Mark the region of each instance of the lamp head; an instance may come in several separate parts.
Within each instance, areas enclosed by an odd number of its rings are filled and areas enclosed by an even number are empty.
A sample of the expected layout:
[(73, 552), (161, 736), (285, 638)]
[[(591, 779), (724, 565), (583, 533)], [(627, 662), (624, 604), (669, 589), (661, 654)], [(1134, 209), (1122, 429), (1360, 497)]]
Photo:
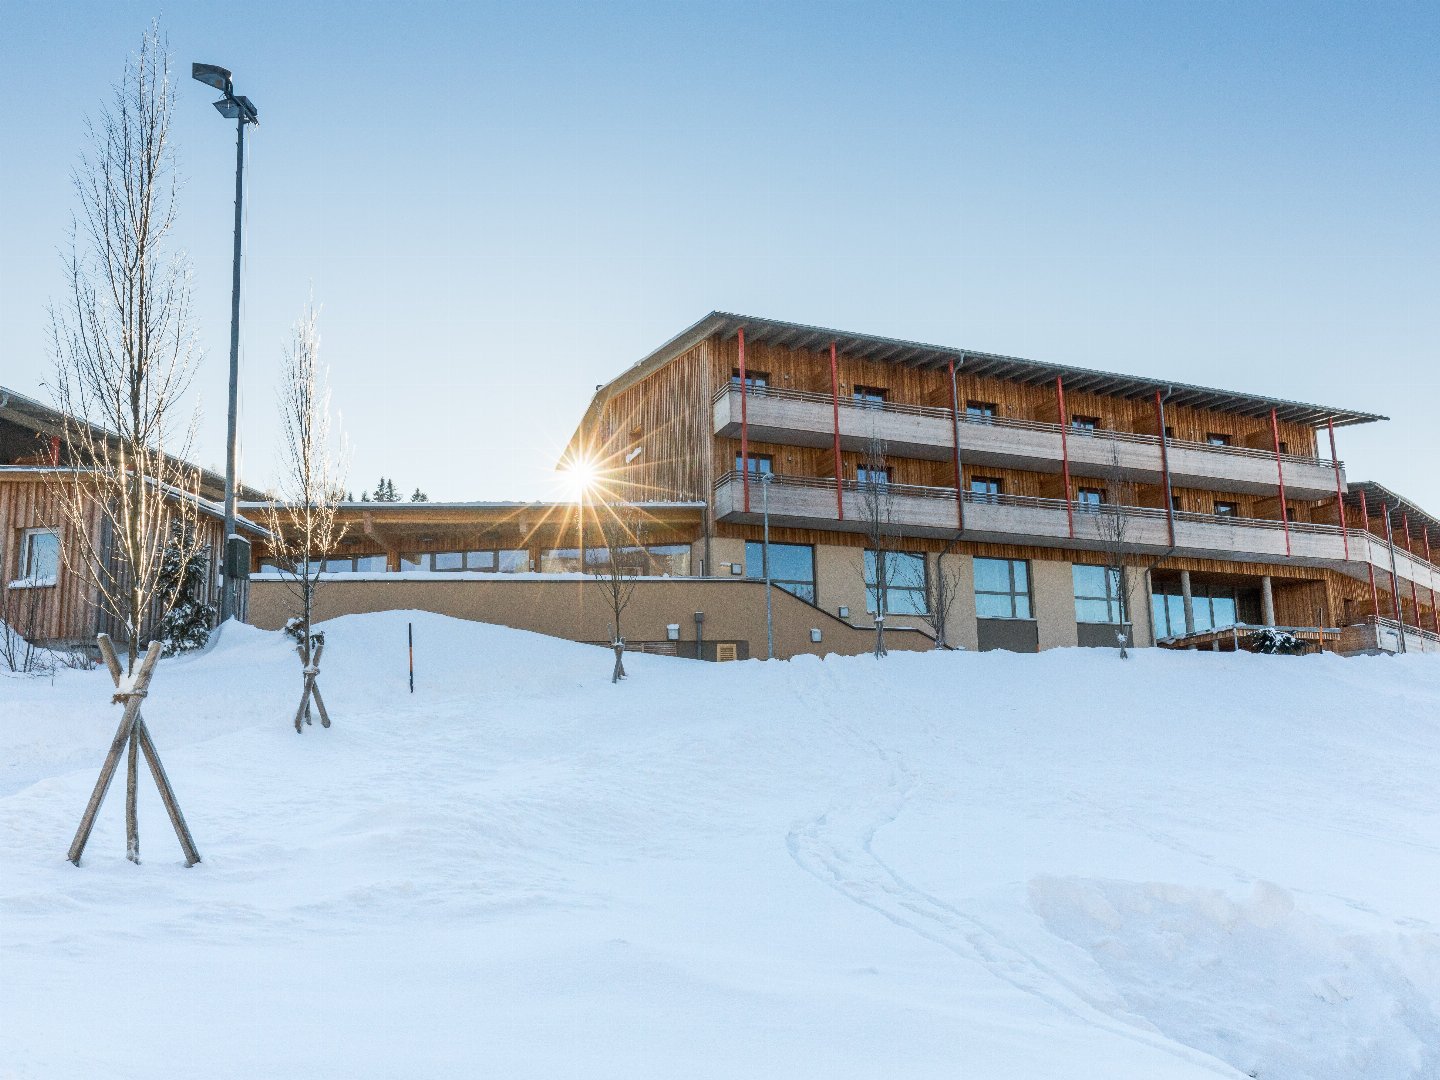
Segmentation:
[(232, 74), (229, 70), (217, 65), (198, 63), (192, 63), (192, 78), (225, 93), (229, 94), (232, 83)]

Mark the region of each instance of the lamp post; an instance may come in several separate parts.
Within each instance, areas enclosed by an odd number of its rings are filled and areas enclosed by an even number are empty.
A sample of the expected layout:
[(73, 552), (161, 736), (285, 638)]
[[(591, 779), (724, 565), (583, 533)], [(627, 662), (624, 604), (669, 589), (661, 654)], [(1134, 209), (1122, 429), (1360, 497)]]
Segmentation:
[(759, 477), (762, 490), (763, 539), (762, 548), (762, 569), (765, 583), (766, 603), (767, 659), (774, 660), (773, 606), (769, 559), (768, 555), (769, 539), (768, 492), (772, 476), (770, 472), (762, 472)]
[(244, 132), (247, 124), (258, 124), (258, 112), (249, 98), (235, 95), (230, 71), (216, 65), (193, 63), (192, 78), (221, 92), (224, 97), (213, 104), (223, 117), (236, 120), (237, 126), (231, 328), (224, 517), (224, 556), (221, 561), (223, 574), (220, 621), (238, 614), (238, 598), (231, 570), (231, 538), (235, 533), (235, 504), (238, 396), (238, 360), (242, 231)]

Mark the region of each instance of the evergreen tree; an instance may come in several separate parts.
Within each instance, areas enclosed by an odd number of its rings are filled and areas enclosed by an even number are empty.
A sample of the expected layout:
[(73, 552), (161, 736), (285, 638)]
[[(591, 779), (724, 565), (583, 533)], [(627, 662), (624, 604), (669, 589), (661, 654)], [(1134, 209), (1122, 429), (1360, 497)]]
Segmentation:
[(382, 476), (377, 485), (373, 497), (373, 501), (378, 502), (391, 503), (400, 501), (393, 479), (387, 479)]
[(411, 503), (425, 502), (429, 501), (427, 494), (417, 487), (410, 498)]
[(156, 628), (165, 656), (201, 649), (206, 645), (216, 613), (215, 607), (198, 599), (203, 594), (209, 570), (209, 548), (203, 549), (198, 558), (186, 555), (196, 549), (192, 527), (175, 523), (163, 552), (157, 578), (158, 593), (163, 597), (174, 597), (174, 601)]

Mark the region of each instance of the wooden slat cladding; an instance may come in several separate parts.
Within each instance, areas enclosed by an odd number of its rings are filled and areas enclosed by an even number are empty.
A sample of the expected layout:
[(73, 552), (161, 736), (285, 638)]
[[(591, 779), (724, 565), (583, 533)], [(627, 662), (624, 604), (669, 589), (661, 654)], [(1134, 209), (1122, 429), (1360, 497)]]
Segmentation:
[(631, 500), (700, 500), (709, 498), (710, 480), (706, 443), (712, 439), (710, 357), (715, 344), (709, 339), (606, 403), (600, 414), (597, 431), (588, 434), (602, 469), (611, 474), (623, 474), (624, 480), (609, 483), (618, 496)]
[[(5, 601), (22, 635), (44, 641), (90, 637), (98, 628), (94, 592), (82, 575), (67, 568), (78, 559), (80, 548), (63, 516), (58, 499), (40, 478), (0, 479), (0, 588), (5, 589)], [(11, 588), (9, 584), (20, 577), (21, 548), (25, 531), (34, 528), (54, 529), (59, 535), (64, 555), (55, 587)], [(99, 514), (97, 509), (87, 526), (98, 536)]]

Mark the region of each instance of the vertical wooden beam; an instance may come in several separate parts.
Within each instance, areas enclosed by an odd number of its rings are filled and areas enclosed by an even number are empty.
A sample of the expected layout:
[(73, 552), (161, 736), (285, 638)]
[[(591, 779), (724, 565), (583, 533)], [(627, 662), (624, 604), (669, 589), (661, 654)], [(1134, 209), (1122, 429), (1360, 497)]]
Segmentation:
[(1277, 471), (1278, 487), (1283, 529), (1284, 529), (1287, 557), (1291, 556), (1291, 544), (1288, 525), (1288, 508), (1283, 473), (1276, 409), (1272, 407), (1270, 414), (1270, 418)]
[(740, 383), (741, 405), (741, 458), (743, 511), (747, 514), (750, 510), (748, 435), (748, 407), (744, 328), (739, 328), (738, 333), (738, 367)]
[(832, 341), (830, 345), (830, 367), (832, 391), (833, 433), (833, 451), (837, 508), (837, 520), (844, 521), (842, 462), (839, 427), (838, 404), (838, 363), (836, 342)]
[(960, 423), (958, 407), (958, 389), (955, 364), (953, 359), (948, 362), (952, 416), (953, 473), (956, 496), (957, 518), (957, 530), (964, 532), (964, 518), (962, 472), (960, 452)]
[(1348, 531), (1346, 527), (1345, 507), (1343, 500), (1343, 490), (1341, 480), (1338, 455), (1336, 451), (1336, 444), (1333, 418), (1328, 418), (1327, 422), (1334, 475), (1336, 486), (1338, 515), (1344, 544), (1344, 557), (1348, 562), (1349, 556)]
[(1365, 492), (1363, 487), (1360, 492), (1362, 515), (1362, 524), (1367, 537), (1366, 546), (1366, 560), (1369, 582), (1372, 594), (1373, 613), (1377, 619), (1380, 615), (1380, 609), (1378, 597), (1378, 589), (1374, 572), (1373, 558), (1371, 554), (1371, 545), (1370, 541), (1371, 533), (1368, 511), (1368, 505)]
[(1160, 391), (1156, 389), (1155, 396), (1158, 430), (1160, 441), (1163, 484), (1163, 494), (1167, 524), (1168, 541), (1171, 548), (1176, 547), (1175, 526), (1173, 512), (1173, 500), (1171, 476), (1168, 461), (1168, 436), (1166, 430), (1163, 399)]
[(1068, 430), (1069, 424), (1064, 395), (1063, 377), (1057, 375), (1056, 383), (1062, 450), (1062, 468), (1069, 538), (1074, 538), (1074, 520), (1068, 452)]
[(1393, 603), (1392, 604), (1395, 619), (1403, 624), (1403, 611), (1400, 598), (1394, 546), (1393, 528), (1391, 518), (1391, 510), (1387, 503), (1384, 517), (1387, 547), (1389, 556)]

